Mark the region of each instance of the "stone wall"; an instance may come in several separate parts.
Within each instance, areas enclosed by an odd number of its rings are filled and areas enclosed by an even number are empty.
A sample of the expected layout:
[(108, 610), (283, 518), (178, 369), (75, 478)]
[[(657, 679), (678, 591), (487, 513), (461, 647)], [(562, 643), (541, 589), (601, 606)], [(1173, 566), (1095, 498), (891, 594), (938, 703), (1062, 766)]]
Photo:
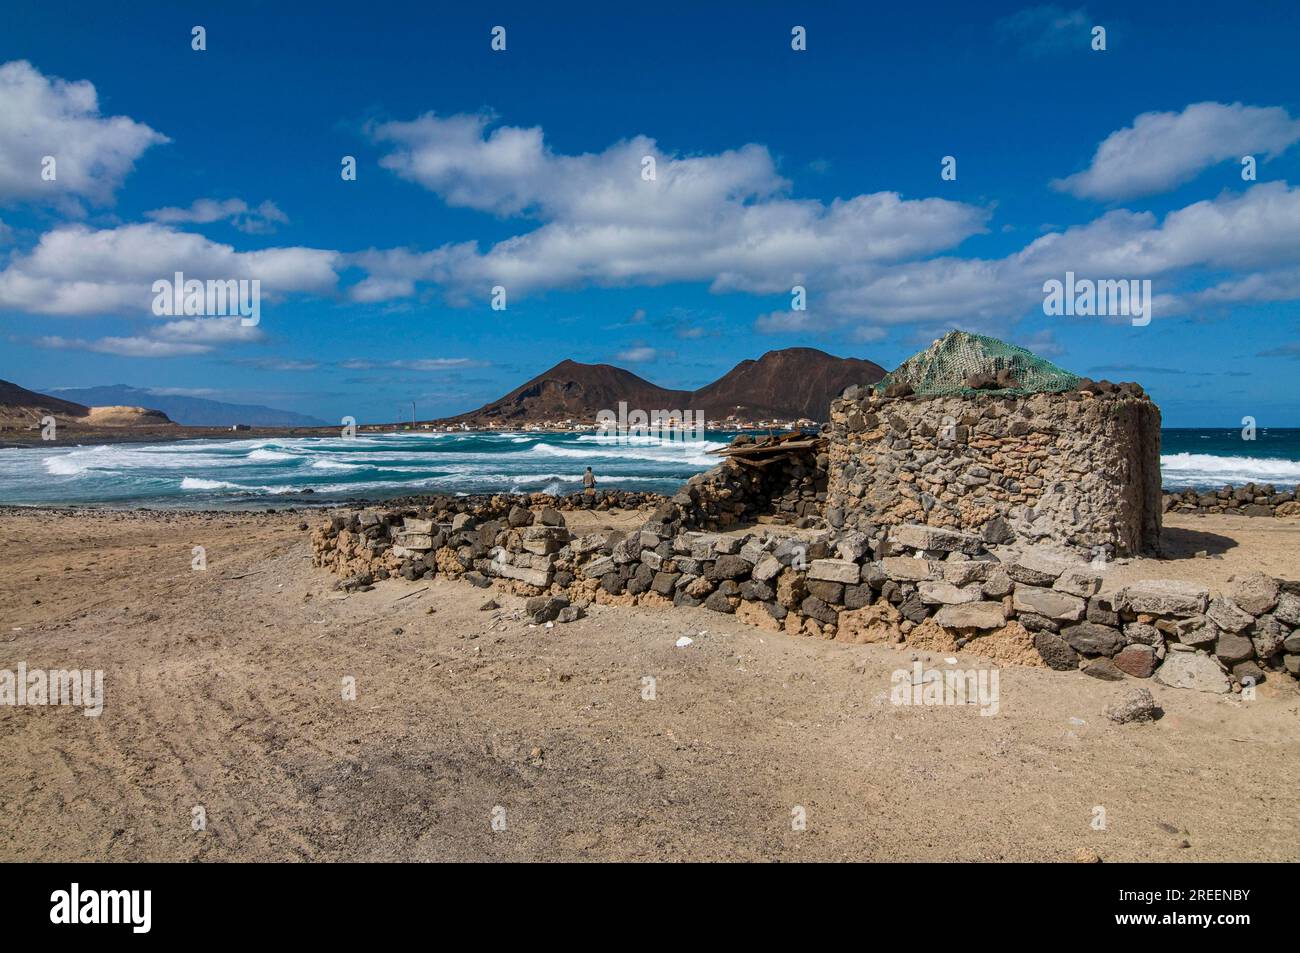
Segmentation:
[(1160, 410), (1134, 385), (1094, 385), (1099, 389), (1017, 396), (975, 394), (968, 397), (884, 397), (852, 387), (831, 405), (829, 430), (829, 477), (826, 516), (832, 526), (873, 532), (878, 528), (912, 521), (978, 533), (988, 542), (1051, 540), (1111, 556), (1158, 551), (1162, 508), (1159, 460)]
[(1240, 515), (1256, 517), (1274, 516), (1280, 518), (1300, 517), (1300, 504), (1297, 500), (1297, 488), (1279, 490), (1272, 484), (1258, 485), (1252, 482), (1239, 487), (1225, 486), (1216, 490), (1169, 490), (1165, 492), (1163, 507), (1165, 512), (1204, 514)]
[(774, 631), (857, 643), (876, 642), (941, 651), (962, 649), (1010, 663), (1046, 666), (1112, 680), (1153, 677), (1170, 686), (1225, 693), (1262, 680), (1272, 673), (1300, 677), (1300, 584), (1255, 573), (1234, 578), (1225, 593), (1165, 579), (1136, 582), (1113, 592), (1102, 592), (1104, 568), (1042, 547), (998, 552), (977, 535), (935, 526), (903, 523), (869, 536), (859, 531), (817, 531), (804, 538), (778, 535), (770, 529), (736, 535), (684, 529), (685, 512), (668, 500), (637, 530), (572, 536), (559, 509), (512, 506), (502, 519), (461, 512), (445, 522), (414, 512), (368, 510), (334, 515), (312, 532), (314, 563), (345, 577), (339, 587), (361, 590), (386, 577), (464, 579), (480, 586), (504, 585), (529, 598), (528, 614), (536, 622), (576, 619), (590, 602), (704, 607)]

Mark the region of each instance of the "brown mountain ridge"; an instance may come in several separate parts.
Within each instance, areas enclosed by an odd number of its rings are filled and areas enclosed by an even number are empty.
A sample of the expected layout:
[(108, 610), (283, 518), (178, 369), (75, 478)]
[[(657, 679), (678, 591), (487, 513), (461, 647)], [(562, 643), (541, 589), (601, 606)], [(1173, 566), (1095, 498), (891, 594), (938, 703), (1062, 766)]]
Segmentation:
[(617, 410), (620, 401), (625, 401), (630, 409), (700, 411), (710, 420), (734, 415), (747, 420), (808, 418), (821, 421), (827, 418), (830, 402), (849, 385), (878, 382), (887, 372), (880, 366), (864, 359), (836, 357), (814, 348), (796, 347), (766, 352), (761, 358), (742, 361), (724, 376), (695, 392), (662, 388), (622, 368), (606, 364), (585, 364), (570, 360), (563, 361), (500, 398), (471, 412), (444, 419), (438, 423), (464, 423), (480, 426), (504, 426), (570, 418), (592, 422), (599, 410)]
[(162, 412), (135, 406), (89, 406), (35, 392), (8, 381), (0, 380), (0, 432), (19, 434), (40, 429), (42, 420), (47, 417), (54, 417), (59, 426), (67, 426), (75, 429), (108, 427), (175, 426)]

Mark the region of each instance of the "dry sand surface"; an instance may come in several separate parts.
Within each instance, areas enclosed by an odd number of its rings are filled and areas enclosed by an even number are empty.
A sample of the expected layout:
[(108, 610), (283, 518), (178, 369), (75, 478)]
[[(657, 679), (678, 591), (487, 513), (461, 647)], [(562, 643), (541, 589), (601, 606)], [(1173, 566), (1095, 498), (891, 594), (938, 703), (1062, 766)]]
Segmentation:
[[(665, 859), (1068, 860), (1082, 847), (1111, 860), (1300, 860), (1300, 696), (1290, 679), (1270, 678), (1251, 702), (1148, 685), (1167, 714), (1155, 724), (1114, 725), (1102, 711), (1132, 687), (1043, 669), (1002, 668), (999, 714), (981, 718), (976, 707), (914, 708), (889, 704), (890, 675), (912, 656), (887, 647), (841, 645), (764, 632), (706, 610), (591, 608), (588, 618), (551, 629), (528, 627), (517, 614), (523, 599), (495, 592), (501, 611), (479, 609), (494, 593), (461, 583), (388, 581), (344, 599), (324, 572), (310, 567), (303, 515), (0, 514), (0, 668), (102, 668), (106, 678), (106, 709), (98, 719), (60, 708), (0, 708), (0, 860), (397, 860)], [(1172, 519), (1171, 533), (1214, 534), (1235, 545), (1192, 540), (1210, 558), (1163, 561), (1152, 571), (1213, 577), (1251, 566), (1300, 576), (1300, 526), (1273, 520)], [(206, 546), (208, 569), (191, 571), (191, 546)], [(207, 830), (191, 830), (192, 808), (206, 809)], [(807, 830), (792, 831), (793, 807), (806, 809)], [(345, 676), (356, 678), (356, 701), (340, 697)], [(657, 699), (642, 700), (644, 676), (656, 678)], [(1095, 806), (1106, 811), (1106, 831), (1092, 829)], [(491, 830), (497, 806), (505, 809), (506, 831)]]

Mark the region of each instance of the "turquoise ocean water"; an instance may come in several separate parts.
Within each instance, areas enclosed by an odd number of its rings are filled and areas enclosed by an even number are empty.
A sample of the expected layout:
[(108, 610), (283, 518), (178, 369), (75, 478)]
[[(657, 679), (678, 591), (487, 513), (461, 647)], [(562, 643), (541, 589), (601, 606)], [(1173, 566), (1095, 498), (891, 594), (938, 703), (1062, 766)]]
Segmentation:
[[(613, 446), (589, 434), (486, 433), (433, 434), (401, 433), (360, 435), (354, 439), (326, 438), (216, 440), (0, 449), (0, 503), (219, 508), (283, 506), (361, 498), (376, 499), (422, 493), (543, 492), (562, 494), (580, 489), (583, 468), (592, 466), (601, 487), (669, 493), (692, 475), (719, 462), (706, 451), (724, 446), (733, 434), (711, 431), (703, 441), (659, 443), (647, 439)], [(1209, 488), (1252, 481), (1291, 487), (1300, 482), (1300, 429), (1259, 430), (1254, 441), (1244, 441), (1239, 430), (1165, 430), (1162, 435), (1162, 466), (1165, 486)]]

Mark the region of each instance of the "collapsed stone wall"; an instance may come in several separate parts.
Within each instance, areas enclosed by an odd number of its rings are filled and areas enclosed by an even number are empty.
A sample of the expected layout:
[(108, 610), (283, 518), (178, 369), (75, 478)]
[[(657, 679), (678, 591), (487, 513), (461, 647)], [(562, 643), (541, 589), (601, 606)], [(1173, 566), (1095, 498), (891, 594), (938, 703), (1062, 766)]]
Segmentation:
[(1182, 582), (1148, 579), (1105, 594), (1096, 565), (1036, 546), (1017, 553), (994, 550), (978, 535), (930, 525), (900, 524), (870, 535), (854, 530), (821, 530), (805, 538), (777, 535), (769, 529), (735, 536), (687, 529), (688, 513), (672, 500), (661, 503), (643, 526), (628, 533), (610, 531), (574, 537), (558, 509), (513, 505), (502, 519), (460, 512), (444, 523), (428, 510), (371, 510), (335, 515), (312, 532), (313, 562), (343, 576), (341, 589), (363, 589), (393, 574), (409, 579), (460, 578), (481, 586), (504, 585), (529, 598), (528, 615), (536, 622), (575, 619), (591, 602), (704, 607), (771, 630), (856, 643), (877, 642), (941, 651), (963, 648), (1002, 661), (1072, 670), (1111, 680), (1151, 677), (1175, 687), (1227, 693), (1279, 672), (1300, 678), (1300, 584), (1254, 573), (1234, 579), (1224, 594)]
[(447, 523), (455, 514), (466, 513), (478, 518), (496, 518), (504, 516), (514, 507), (521, 506), (534, 509), (549, 507), (564, 511), (583, 510), (605, 511), (611, 509), (636, 510), (650, 510), (667, 499), (659, 493), (613, 489), (594, 489), (594, 490), (561, 495), (543, 493), (446, 495), (434, 494), (392, 498), (386, 501), (387, 508), (392, 511), (420, 509)]
[(1048, 539), (1110, 556), (1159, 551), (1162, 505), (1159, 459), (1160, 413), (1137, 385), (1092, 385), (1093, 389), (1019, 396), (985, 394), (945, 397), (886, 396), (851, 387), (830, 406), (829, 475), (826, 515), (831, 526), (874, 532), (880, 527), (910, 522), (977, 532), (989, 543)]
[(792, 451), (770, 460), (757, 463), (728, 459), (718, 466), (692, 477), (671, 499), (679, 509), (683, 525), (694, 529), (717, 530), (745, 524), (764, 522), (805, 527), (819, 522), (827, 496), (829, 455), (819, 447), (802, 451)]

